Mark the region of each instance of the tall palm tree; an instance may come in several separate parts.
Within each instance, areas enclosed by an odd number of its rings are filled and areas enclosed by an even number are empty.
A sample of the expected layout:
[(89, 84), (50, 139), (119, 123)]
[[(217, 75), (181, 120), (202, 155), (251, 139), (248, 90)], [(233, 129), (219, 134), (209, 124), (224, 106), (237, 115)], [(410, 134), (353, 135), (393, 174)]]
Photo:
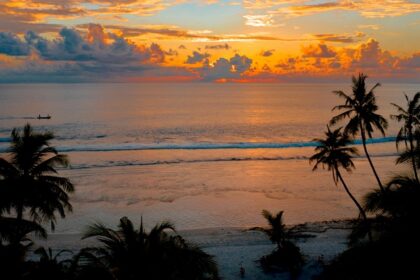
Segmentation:
[(382, 191), (384, 190), (383, 186), (374, 166), (367, 149), (366, 144), (367, 137), (371, 138), (375, 127), (385, 136), (385, 130), (388, 126), (386, 119), (382, 116), (376, 113), (378, 107), (376, 104), (376, 98), (374, 93), (374, 89), (381, 85), (379, 83), (375, 84), (368, 92), (366, 89), (366, 85), (365, 81), (368, 76), (360, 73), (358, 77), (352, 76), (352, 95), (349, 95), (340, 90), (333, 92), (338, 96), (344, 99), (344, 104), (333, 107), (333, 111), (336, 110), (344, 111), (332, 118), (329, 124), (333, 125), (342, 120), (348, 118), (349, 120), (343, 132), (354, 136), (360, 132), (364, 151), (379, 186)]
[[(107, 267), (113, 279), (218, 279), (218, 274), (217, 267), (212, 257), (204, 252), (199, 248), (186, 242), (182, 237), (176, 234), (174, 226), (168, 222), (157, 224), (148, 234), (145, 230), (142, 223), (137, 231), (131, 221), (127, 217), (122, 217), (117, 230), (109, 228), (99, 223), (90, 226), (82, 238), (96, 237), (98, 241), (102, 243), (103, 247), (90, 248), (85, 251), (93, 263), (101, 263), (103, 268)], [(171, 234), (166, 232), (168, 230), (175, 232)]]
[(310, 157), (310, 163), (315, 162), (313, 169), (314, 172), (320, 164), (323, 168), (327, 167), (328, 170), (332, 172), (334, 182), (336, 185), (340, 181), (346, 192), (358, 209), (363, 219), (367, 222), (367, 217), (363, 208), (350, 191), (341, 174), (340, 169), (341, 168), (350, 173), (354, 168), (354, 164), (352, 160), (353, 155), (357, 155), (358, 153), (356, 148), (347, 146), (353, 143), (348, 135), (348, 134), (341, 132), (342, 127), (331, 131), (328, 125), (325, 134), (325, 139), (316, 139), (312, 140), (319, 143), (315, 150), (316, 153)]
[[(391, 115), (391, 118), (404, 123), (399, 132), (396, 139), (397, 147), (399, 142), (404, 141), (406, 146), (409, 150), (411, 162), (416, 181), (420, 182), (419, 180), (416, 163), (416, 154), (415, 135), (415, 131), (420, 124), (420, 92), (417, 92), (411, 101), (406, 94), (405, 97), (407, 102), (406, 109), (396, 104), (391, 103), (397, 110), (398, 114), (394, 115)], [(404, 157), (401, 157), (398, 162), (398, 163), (402, 161)]]
[(49, 132), (41, 133), (34, 132), (30, 125), (26, 124), (21, 132), (19, 129), (13, 129), (11, 136), (11, 145), (9, 149), (9, 161), (0, 157), (0, 214), (5, 212), (9, 213), (13, 210), (16, 215), (17, 220), (23, 220), (25, 213), (36, 222), (42, 222), (47, 221), (51, 223), (51, 228), (54, 229), (56, 218), (56, 211), (61, 217), (65, 217), (66, 211), (72, 211), (72, 207), (70, 203), (68, 194), (74, 192), (74, 187), (68, 178), (57, 176), (57, 167), (68, 167), (68, 161), (67, 156), (59, 154), (55, 148), (50, 145), (50, 141), (54, 138), (53, 134)]

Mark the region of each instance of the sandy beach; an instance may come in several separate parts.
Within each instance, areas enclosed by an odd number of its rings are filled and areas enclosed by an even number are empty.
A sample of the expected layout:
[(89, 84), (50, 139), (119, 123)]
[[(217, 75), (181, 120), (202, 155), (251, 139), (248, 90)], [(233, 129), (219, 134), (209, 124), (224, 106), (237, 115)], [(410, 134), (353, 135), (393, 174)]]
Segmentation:
[[(289, 272), (265, 273), (261, 268), (258, 262), (259, 258), (270, 253), (275, 247), (262, 232), (256, 231), (252, 231), (247, 228), (229, 227), (231, 228), (215, 228), (188, 230), (182, 230), (178, 232), (188, 241), (198, 245), (206, 252), (214, 256), (219, 268), (222, 279), (258, 279), (264, 280), (277, 279), (289, 279)], [(351, 227), (349, 220), (343, 220), (339, 221), (331, 221), (307, 223), (288, 227), (297, 233), (299, 233), (306, 236), (296, 239), (296, 243), (300, 248), (305, 257), (305, 264), (301, 273), (298, 279), (302, 280), (309, 279), (319, 274), (323, 268), (322, 264), (327, 263), (347, 248), (347, 236)], [(55, 252), (65, 249), (77, 253), (82, 247), (93, 246), (97, 244), (94, 239), (81, 240), (81, 234), (50, 234), (47, 240), (37, 240), (36, 244), (53, 248)], [(245, 276), (242, 278), (239, 272), (241, 265), (245, 268)], [(63, 257), (67, 257), (64, 253)]]

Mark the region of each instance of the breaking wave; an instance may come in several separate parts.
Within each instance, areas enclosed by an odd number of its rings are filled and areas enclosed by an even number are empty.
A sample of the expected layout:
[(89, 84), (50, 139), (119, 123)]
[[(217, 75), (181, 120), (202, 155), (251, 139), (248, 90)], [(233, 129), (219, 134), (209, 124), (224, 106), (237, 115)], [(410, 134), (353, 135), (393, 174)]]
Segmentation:
[[(270, 143), (261, 142), (257, 143), (251, 142), (227, 143), (186, 143), (176, 144), (162, 143), (146, 144), (134, 143), (112, 144), (84, 144), (67, 146), (65, 145), (57, 145), (57, 150), (61, 152), (102, 152), (121, 151), (144, 150), (204, 150), (227, 149), (275, 149), (294, 148), (315, 147), (318, 143), (314, 141), (300, 142)], [(374, 138), (367, 140), (367, 144), (375, 144), (392, 142), (396, 141), (396, 137), (393, 136), (389, 137)], [(6, 143), (11, 140), (8, 138), (0, 138), (0, 142)], [(0, 152), (5, 152), (8, 147), (0, 146)], [(352, 143), (355, 145), (360, 145), (362, 140), (356, 140)]]

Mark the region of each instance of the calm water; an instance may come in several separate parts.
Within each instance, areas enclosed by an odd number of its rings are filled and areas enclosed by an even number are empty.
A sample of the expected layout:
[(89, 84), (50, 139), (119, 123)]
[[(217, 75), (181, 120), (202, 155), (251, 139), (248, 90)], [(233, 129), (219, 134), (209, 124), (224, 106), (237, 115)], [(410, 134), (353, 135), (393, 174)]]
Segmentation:
[[(258, 84), (27, 84), (23, 85), (0, 85), (0, 152), (4, 152), (8, 144), (8, 137), (12, 128), (21, 126), (28, 122), (40, 130), (53, 130), (57, 137), (55, 145), (70, 156), (72, 168), (62, 172), (76, 183), (77, 191), (72, 198), (75, 211), (59, 224), (58, 232), (79, 231), (88, 221), (101, 220), (113, 224), (124, 214), (136, 220), (142, 215), (149, 224), (167, 218), (173, 221), (181, 228), (198, 228), (222, 226), (247, 226), (263, 223), (259, 212), (265, 208), (275, 211), (286, 210), (286, 221), (290, 223), (348, 217), (357, 212), (340, 187), (334, 186), (328, 172), (312, 173), (307, 158), (313, 150), (311, 140), (321, 135), (332, 114), (330, 110), (339, 101), (330, 91), (338, 89), (350, 91), (348, 84), (308, 84), (302, 85)], [(385, 84), (376, 91), (381, 112), (387, 118), (393, 111), (390, 102), (404, 104), (403, 92), (411, 95), (420, 90), (420, 85), (407, 85)], [(375, 141), (383, 143), (369, 145), (380, 173), (384, 176), (392, 176), (395, 146), (384, 137)], [(347, 180), (358, 197), (376, 185), (365, 160), (359, 157), (356, 161), (357, 171)], [(391, 121), (387, 136), (395, 136), (398, 126)], [(53, 116), (51, 120), (36, 120), (37, 114)]]

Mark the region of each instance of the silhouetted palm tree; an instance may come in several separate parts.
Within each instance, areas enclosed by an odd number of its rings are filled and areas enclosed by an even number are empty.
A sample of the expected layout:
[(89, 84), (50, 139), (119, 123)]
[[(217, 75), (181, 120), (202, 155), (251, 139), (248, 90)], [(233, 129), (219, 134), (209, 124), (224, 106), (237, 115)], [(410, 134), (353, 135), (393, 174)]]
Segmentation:
[(353, 155), (357, 155), (357, 148), (347, 146), (352, 143), (350, 137), (345, 133), (341, 133), (341, 127), (332, 131), (327, 125), (327, 130), (325, 133), (325, 139), (316, 139), (312, 140), (319, 143), (315, 150), (316, 153), (310, 158), (310, 163), (315, 162), (313, 169), (314, 172), (320, 164), (323, 168), (327, 167), (328, 170), (332, 172), (334, 183), (336, 184), (340, 181), (346, 192), (359, 210), (360, 214), (366, 222), (367, 218), (363, 208), (350, 191), (343, 178), (340, 172), (340, 168), (342, 168), (348, 172), (351, 172), (354, 168), (354, 164), (352, 160)]
[[(420, 217), (420, 209), (418, 201), (420, 200), (420, 185), (415, 177), (397, 175), (390, 180), (385, 187), (384, 191), (376, 190), (369, 192), (364, 198), (364, 209), (368, 212), (375, 214), (375, 218), (370, 222), (371, 230), (374, 231), (378, 241), (389, 241), (401, 243), (402, 240), (406, 241), (411, 240), (415, 243), (417, 239)], [(351, 243), (355, 243), (367, 234), (366, 228), (360, 227), (355, 227), (350, 237)]]
[(366, 195), (364, 204), (367, 211), (388, 216), (399, 218), (411, 216), (412, 217), (416, 216), (420, 218), (420, 209), (419, 205), (420, 195), (420, 185), (416, 178), (405, 176), (397, 175), (390, 180), (386, 186), (386, 195), (378, 191), (372, 191)]
[(414, 159), (416, 168), (420, 167), (420, 129), (414, 131), (414, 149), (413, 153), (410, 149), (407, 149), (401, 152), (400, 151), (398, 157), (396, 160), (396, 164), (398, 164), (407, 163), (412, 165), (412, 162)]
[(278, 212), (275, 216), (267, 210), (263, 210), (262, 213), (263, 216), (267, 221), (269, 225), (269, 228), (257, 227), (251, 228), (251, 230), (258, 230), (264, 232), (269, 238), (272, 243), (276, 244), (279, 250), (283, 247), (284, 243), (289, 236), (285, 225), (283, 222), (283, 211)]
[(347, 118), (350, 120), (345, 127), (344, 133), (353, 135), (354, 137), (359, 131), (361, 135), (364, 151), (376, 179), (381, 190), (383, 190), (383, 186), (373, 164), (367, 149), (366, 144), (367, 137), (372, 138), (372, 134), (375, 128), (379, 130), (384, 136), (388, 124), (385, 118), (376, 113), (378, 107), (376, 104), (376, 98), (373, 90), (381, 84), (377, 83), (367, 92), (365, 81), (367, 76), (362, 73), (357, 77), (353, 76), (352, 79), (353, 84), (352, 87), (352, 95), (348, 95), (342, 91), (334, 91), (335, 94), (344, 99), (344, 104), (333, 107), (333, 110), (337, 110), (344, 111), (332, 118), (330, 122), (333, 125), (342, 120)]
[[(420, 182), (418, 176), (416, 161), (415, 133), (414, 132), (420, 123), (420, 92), (417, 92), (411, 101), (406, 94), (405, 97), (407, 102), (406, 109), (403, 108), (397, 104), (391, 103), (397, 110), (398, 114), (390, 116), (399, 122), (405, 122), (399, 131), (396, 139), (397, 147), (399, 142), (404, 141), (406, 145), (409, 149), (410, 157), (413, 169), (414, 174), (417, 181)], [(400, 157), (397, 163), (403, 162), (404, 157)]]
[[(174, 226), (170, 222), (165, 222), (158, 224), (148, 233), (145, 232), (142, 222), (138, 230), (134, 229), (132, 222), (128, 218), (124, 217), (119, 222), (118, 230), (110, 229), (99, 223), (90, 226), (86, 232), (83, 238), (96, 237), (104, 246), (85, 250), (85, 253), (90, 254), (92, 262), (100, 262), (104, 267), (109, 267), (109, 273), (116, 279), (218, 279), (218, 274), (216, 265), (212, 257), (204, 252), (199, 248), (189, 244), (180, 236), (176, 234)], [(165, 230), (171, 230), (175, 234), (168, 234)]]
[(34, 251), (34, 254), (39, 257), (39, 261), (30, 261), (31, 267), (29, 273), (29, 278), (32, 279), (54, 280), (58, 279), (63, 280), (70, 279), (74, 279), (70, 273), (69, 269), (72, 263), (72, 259), (68, 258), (63, 258), (63, 254), (67, 254), (71, 255), (73, 253), (68, 250), (61, 250), (54, 254), (51, 248), (45, 249), (44, 247), (40, 247)]
[(38, 236), (44, 238), (46, 237), (46, 232), (41, 226), (34, 222), (23, 220), (17, 220), (16, 218), (6, 217), (0, 217), (0, 268), (2, 279), (17, 279), (26, 272), (27, 266), (25, 260), (29, 250), (33, 246), (33, 242), (28, 238), (28, 234), (33, 233)]
[(32, 221), (22, 220), (18, 220), (14, 218), (10, 217), (0, 217), (0, 242), (5, 242), (11, 244), (18, 243), (24, 241), (29, 241), (26, 237), (30, 232), (41, 238), (46, 238), (47, 234), (44, 228), (38, 224)]
[(56, 176), (57, 172), (56, 167), (68, 167), (68, 161), (65, 155), (58, 154), (57, 150), (49, 144), (54, 137), (51, 132), (39, 133), (34, 132), (31, 126), (27, 123), (22, 130), (14, 129), (11, 134), (11, 144), (9, 151), (10, 161), (0, 158), (0, 213), (15, 211), (17, 220), (22, 220), (26, 210), (29, 210), (28, 214), (34, 221), (38, 222), (49, 221), (53, 230), (56, 220), (56, 211), (61, 217), (65, 217), (66, 210), (71, 211), (72, 207), (69, 201), (68, 193), (74, 192), (74, 187), (68, 178)]
[(260, 259), (261, 264), (264, 269), (269, 271), (273, 268), (286, 268), (290, 271), (292, 279), (296, 279), (304, 262), (304, 260), (299, 248), (290, 240), (294, 236), (286, 227), (283, 221), (283, 210), (274, 215), (267, 210), (263, 210), (262, 214), (269, 224), (269, 228), (259, 227), (252, 228), (249, 230), (256, 230), (264, 232), (269, 238), (272, 243), (277, 245), (276, 249), (268, 255), (264, 256)]

